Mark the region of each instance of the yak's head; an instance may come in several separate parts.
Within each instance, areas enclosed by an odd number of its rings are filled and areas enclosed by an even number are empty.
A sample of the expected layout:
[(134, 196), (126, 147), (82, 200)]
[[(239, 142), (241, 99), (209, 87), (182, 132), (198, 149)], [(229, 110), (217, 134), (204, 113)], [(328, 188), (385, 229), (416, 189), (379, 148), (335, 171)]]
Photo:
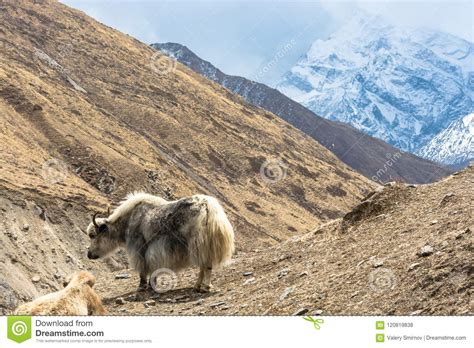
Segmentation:
[(90, 259), (96, 259), (104, 257), (112, 253), (118, 249), (120, 245), (119, 236), (114, 225), (106, 218), (97, 218), (97, 212), (92, 217), (92, 221), (89, 225), (87, 229), (87, 233), (90, 238), (91, 243), (88, 249), (87, 257)]

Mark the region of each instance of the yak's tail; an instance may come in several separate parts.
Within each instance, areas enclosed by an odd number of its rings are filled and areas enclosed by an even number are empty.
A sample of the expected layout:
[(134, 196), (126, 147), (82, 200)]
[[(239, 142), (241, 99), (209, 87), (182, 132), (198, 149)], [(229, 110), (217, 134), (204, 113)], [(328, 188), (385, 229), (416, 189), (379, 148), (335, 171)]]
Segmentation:
[(226, 215), (223, 208), (215, 198), (203, 195), (198, 196), (205, 208), (201, 213), (199, 217), (197, 238), (195, 247), (196, 249), (194, 255), (199, 266), (216, 268), (224, 265), (230, 261), (234, 251), (234, 233), (233, 228)]

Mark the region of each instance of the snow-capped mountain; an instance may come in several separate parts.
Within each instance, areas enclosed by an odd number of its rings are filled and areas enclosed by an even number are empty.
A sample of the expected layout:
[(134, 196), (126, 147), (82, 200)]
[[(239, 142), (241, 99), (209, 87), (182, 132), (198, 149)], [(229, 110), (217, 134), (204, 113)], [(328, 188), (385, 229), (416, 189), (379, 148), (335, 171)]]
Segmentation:
[(325, 118), (346, 122), (367, 133), (384, 140), (406, 151), (415, 152), (455, 121), (474, 111), (474, 44), (449, 34), (425, 29), (401, 28), (388, 24), (381, 18), (358, 13), (338, 31), (327, 39), (315, 41), (309, 51), (284, 77), (277, 87), (283, 93)]
[(444, 130), (438, 134), (417, 152), (420, 156), (440, 162), (457, 166), (462, 166), (468, 164), (469, 161), (474, 159), (474, 112), (458, 120), (453, 122)]

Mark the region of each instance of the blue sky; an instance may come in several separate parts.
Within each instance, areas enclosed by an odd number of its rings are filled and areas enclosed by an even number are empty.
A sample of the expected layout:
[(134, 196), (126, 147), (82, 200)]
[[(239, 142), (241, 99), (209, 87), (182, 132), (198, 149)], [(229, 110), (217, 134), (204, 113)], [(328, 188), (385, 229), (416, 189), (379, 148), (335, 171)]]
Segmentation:
[(319, 38), (325, 38), (338, 28), (355, 10), (361, 9), (369, 13), (381, 15), (394, 24), (427, 27), (452, 33), (472, 42), (474, 34), (473, 2), (469, 0), (449, 1), (450, 0), (412, 1), (401, 0), (357, 1), (291, 1), (267, 0), (253, 1), (245, 0), (195, 1), (121, 0), (62, 0), (66, 4), (83, 11), (101, 22), (133, 36), (146, 43), (163, 42), (176, 42), (184, 44), (201, 57), (208, 60), (226, 73), (243, 76), (272, 85), (276, 83), (281, 75), (288, 70), (309, 47), (313, 41)]

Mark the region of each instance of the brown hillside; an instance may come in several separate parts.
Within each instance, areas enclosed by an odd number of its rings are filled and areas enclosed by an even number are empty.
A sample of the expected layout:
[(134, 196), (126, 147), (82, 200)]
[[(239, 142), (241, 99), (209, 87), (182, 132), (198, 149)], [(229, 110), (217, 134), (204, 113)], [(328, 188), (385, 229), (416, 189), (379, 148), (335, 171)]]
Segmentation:
[[(271, 113), (249, 105), (244, 100), (163, 56), (156, 56), (153, 48), (97, 22), (80, 12), (54, 1), (1, 1), (0, 5), (0, 102), (0, 196), (2, 220), (0, 239), (1, 289), (9, 303), (57, 288), (62, 276), (80, 267), (90, 268), (98, 272), (105, 270), (103, 263), (83, 260), (88, 239), (83, 232), (92, 211), (117, 202), (129, 191), (144, 190), (170, 198), (199, 193), (214, 195), (222, 202), (236, 229), (238, 251), (271, 245), (345, 213), (376, 185), (342, 163), (327, 149)], [(261, 169), (266, 161), (275, 161), (277, 171), (266, 170), (261, 176)], [(112, 259), (107, 267), (114, 269), (117, 265)], [(272, 173), (281, 179), (272, 184)]]

